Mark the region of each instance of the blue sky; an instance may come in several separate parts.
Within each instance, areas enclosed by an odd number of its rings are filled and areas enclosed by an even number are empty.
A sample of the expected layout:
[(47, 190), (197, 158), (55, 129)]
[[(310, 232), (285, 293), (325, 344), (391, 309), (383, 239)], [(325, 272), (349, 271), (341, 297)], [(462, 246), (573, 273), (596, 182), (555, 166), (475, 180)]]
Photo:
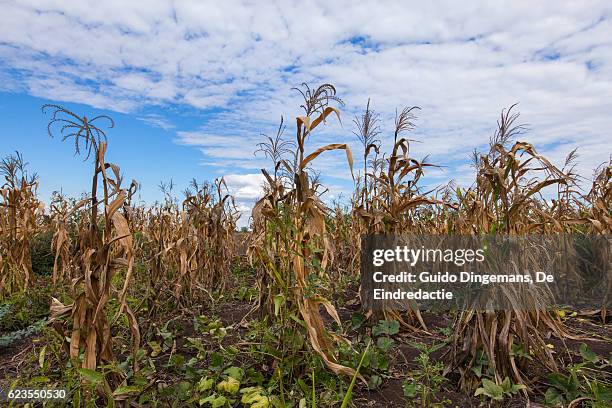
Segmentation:
[[(116, 127), (107, 130), (109, 145), (107, 159), (119, 165), (123, 172), (127, 183), (132, 178), (137, 180), (142, 184), (141, 197), (144, 201), (152, 202), (159, 198), (159, 192), (156, 187), (160, 181), (174, 181), (178, 194), (187, 186), (189, 175), (199, 180), (205, 180), (215, 171), (209, 166), (201, 166), (202, 155), (199, 151), (173, 142), (175, 128), (164, 129), (150, 123), (150, 117), (143, 117), (96, 108), (83, 104), (61, 102), (63, 107), (89, 117), (100, 114), (112, 115)], [(61, 189), (71, 195), (77, 195), (88, 190), (91, 179), (91, 160), (84, 162), (85, 156), (75, 156), (73, 139), (63, 142), (58, 128), (54, 128), (54, 138), (49, 137), (47, 130), (49, 115), (41, 113), (41, 106), (46, 103), (59, 103), (57, 101), (35, 97), (29, 95), (2, 92), (0, 96), (0, 110), (3, 119), (0, 131), (0, 151), (5, 155), (19, 150), (29, 164), (30, 170), (38, 173), (40, 178), (39, 191), (43, 198), (48, 198), (54, 190)], [(174, 114), (173, 118), (182, 126), (197, 127), (206, 115), (194, 113), (186, 113), (181, 115)]]
[[(333, 82), (347, 105), (343, 109), (343, 125), (330, 123), (311, 139), (311, 149), (330, 142), (350, 142), (360, 169), (352, 116), (365, 107), (368, 97), (383, 119), (383, 141), (388, 148), (395, 109), (413, 105), (422, 107), (414, 134), (414, 154), (446, 167), (430, 174), (427, 180), (432, 186), (452, 178), (467, 186), (474, 177), (466, 159), (474, 148), (484, 148), (501, 110), (518, 101), (523, 120), (531, 130), (523, 137), (559, 166), (568, 152), (579, 146), (579, 172), (588, 179), (597, 165), (608, 160), (612, 151), (612, 4), (608, 1), (558, 2), (471, 2), (337, 1), (329, 2), (153, 1), (148, 3), (115, 1), (3, 1), (0, 21), (0, 152), (3, 156), (18, 149), (41, 178), (40, 192), (44, 199), (58, 188), (73, 196), (85, 190), (89, 182), (89, 165), (73, 155), (71, 146), (46, 135), (46, 118), (39, 109), (43, 103), (59, 103), (81, 114), (104, 113), (113, 116), (117, 127), (109, 132), (109, 159), (121, 166), (126, 178), (141, 182), (141, 198), (149, 203), (160, 198), (157, 184), (173, 179), (178, 194), (192, 178), (206, 181), (224, 175), (245, 215), (260, 191), (262, 159), (252, 156), (261, 133), (274, 134), (281, 114), (286, 118), (288, 137), (294, 136), (294, 117), (300, 113), (298, 95), (290, 88), (301, 83)], [(315, 163), (330, 188), (329, 199), (353, 189), (343, 153), (329, 153)]]

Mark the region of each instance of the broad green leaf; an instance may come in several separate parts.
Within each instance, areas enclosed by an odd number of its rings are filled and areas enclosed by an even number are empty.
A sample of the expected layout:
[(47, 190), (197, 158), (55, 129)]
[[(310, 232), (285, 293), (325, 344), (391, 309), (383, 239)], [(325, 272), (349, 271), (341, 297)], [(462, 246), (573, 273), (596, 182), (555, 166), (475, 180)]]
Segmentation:
[(559, 406), (562, 405), (564, 400), (562, 394), (554, 387), (549, 387), (546, 392), (545, 395), (545, 401), (547, 405), (555, 406)]
[(403, 388), (403, 395), (406, 397), (411, 398), (415, 396), (417, 391), (417, 385), (413, 382), (409, 383), (404, 383)]
[(382, 383), (382, 379), (377, 375), (372, 375), (369, 380), (368, 383), (368, 387), (371, 389), (375, 389), (379, 387)]
[(214, 384), (214, 380), (206, 377), (202, 377), (198, 383), (197, 388), (199, 392), (207, 391), (208, 390), (212, 388)]
[(385, 335), (396, 335), (399, 331), (399, 322), (393, 320), (387, 321), (389, 320), (381, 320), (378, 325), (377, 325), (372, 328), (372, 333), (374, 336)]
[(243, 369), (239, 367), (232, 366), (232, 367), (227, 368), (223, 373), (239, 381), (242, 380), (244, 373)]
[(103, 374), (87, 368), (79, 368), (78, 371), (83, 378), (88, 381), (92, 383), (97, 384), (103, 382), (104, 378)]
[(218, 396), (212, 403), (212, 408), (219, 408), (225, 406), (227, 402), (227, 398), (223, 396)]
[(113, 395), (115, 397), (119, 398), (126, 397), (130, 395), (139, 393), (142, 389), (142, 387), (135, 385), (132, 385), (128, 386), (121, 386), (114, 390)]
[(284, 304), (285, 300), (285, 298), (283, 294), (278, 294), (274, 296), (274, 310), (275, 316), (278, 316), (279, 315), (281, 306)]
[(388, 337), (381, 337), (377, 339), (377, 346), (381, 351), (385, 352), (389, 351), (394, 344), (394, 341)]
[(509, 392), (512, 386), (511, 382), (509, 378), (510, 377), (505, 377), (501, 385), (503, 391), (505, 392)]
[(483, 366), (481, 365), (475, 365), (477, 366), (473, 366), (471, 369), (478, 378), (480, 378), (482, 375), (482, 370)]
[(222, 354), (215, 352), (214, 351), (211, 355), (211, 366), (214, 367), (219, 367), (223, 364), (224, 358)]
[(485, 378), (482, 379), (482, 384), (486, 395), (495, 400), (499, 400), (503, 399), (503, 391), (502, 387), (498, 385), (494, 382)]
[(230, 394), (236, 394), (239, 390), (240, 386), (240, 382), (236, 379), (232, 377), (228, 377), (227, 380), (221, 381), (221, 382), (217, 384), (217, 390), (220, 391)]
[(599, 360), (599, 356), (589, 348), (586, 344), (582, 343), (579, 348), (579, 351), (584, 361), (590, 362), (591, 363), (595, 363)]

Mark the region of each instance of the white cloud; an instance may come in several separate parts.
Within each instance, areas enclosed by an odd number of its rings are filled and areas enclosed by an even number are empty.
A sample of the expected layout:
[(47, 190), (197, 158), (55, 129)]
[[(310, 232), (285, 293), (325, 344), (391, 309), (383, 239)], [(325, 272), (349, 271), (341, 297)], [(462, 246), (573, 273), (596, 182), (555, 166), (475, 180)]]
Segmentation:
[[(464, 159), (474, 147), (482, 147), (492, 132), (501, 109), (517, 102), (531, 131), (525, 138), (561, 162), (567, 148), (581, 146), (581, 171), (587, 172), (609, 157), (612, 98), (612, 4), (608, 1), (561, 2), (443, 2), (360, 1), (254, 3), (237, 1), (127, 2), (116, 0), (74, 2), (21, 0), (4, 2), (0, 20), (0, 89), (26, 92), (51, 99), (87, 103), (97, 107), (138, 114), (143, 107), (176, 104), (210, 110), (210, 120), (198, 129), (178, 131), (176, 141), (202, 150), (204, 164), (218, 166), (222, 173), (233, 168), (251, 172), (267, 164), (265, 160), (252, 157), (261, 132), (274, 134), (280, 113), (286, 118), (288, 137), (293, 137), (294, 117), (299, 113), (299, 98), (289, 88), (303, 81), (335, 83), (345, 102), (343, 127), (333, 123), (312, 136), (308, 150), (330, 142), (349, 142), (357, 151), (350, 118), (371, 97), (375, 108), (384, 115), (384, 139), (388, 145), (394, 110), (406, 104), (422, 106), (414, 137), (423, 142), (412, 146), (418, 158), (430, 153), (434, 162), (446, 165)], [(341, 153), (325, 153), (314, 164), (327, 177), (350, 179)], [(147, 122), (168, 129), (172, 127), (151, 116)], [(354, 151), (357, 168), (360, 155)]]
[(256, 200), (262, 197), (263, 192), (264, 176), (260, 173), (253, 173), (251, 174), (228, 174), (223, 177), (227, 185), (229, 192), (235, 199), (236, 208), (240, 214), (240, 218), (238, 224), (239, 227), (248, 227), (249, 225), (252, 208)]
[(235, 197), (236, 200), (253, 200), (261, 197), (263, 191), (262, 187), (265, 179), (262, 173), (255, 173), (253, 174), (229, 174), (224, 176), (225, 181), (231, 194)]
[(167, 131), (175, 128), (175, 125), (173, 124), (166, 118), (161, 115), (152, 113), (141, 116), (139, 116), (138, 119), (150, 125)]

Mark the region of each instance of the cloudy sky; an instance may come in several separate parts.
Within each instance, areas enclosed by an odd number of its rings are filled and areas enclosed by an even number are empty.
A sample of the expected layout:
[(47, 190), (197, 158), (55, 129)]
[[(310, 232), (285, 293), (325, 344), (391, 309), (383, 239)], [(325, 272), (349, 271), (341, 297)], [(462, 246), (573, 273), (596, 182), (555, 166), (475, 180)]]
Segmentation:
[[(127, 178), (135, 178), (142, 183), (141, 198), (149, 203), (159, 198), (158, 182), (172, 179), (179, 191), (193, 178), (204, 180), (224, 176), (245, 212), (259, 193), (260, 168), (269, 164), (252, 154), (263, 133), (274, 135), (281, 114), (286, 118), (288, 137), (294, 136), (294, 117), (299, 114), (299, 95), (290, 88), (301, 83), (334, 83), (345, 102), (342, 125), (330, 122), (310, 140), (310, 150), (330, 142), (349, 142), (358, 150), (351, 117), (365, 107), (368, 97), (383, 119), (383, 140), (389, 142), (395, 109), (420, 105), (413, 152), (418, 157), (427, 156), (445, 169), (430, 173), (427, 182), (434, 185), (452, 178), (466, 185), (474, 177), (466, 159), (474, 148), (483, 150), (502, 108), (518, 102), (522, 120), (530, 129), (523, 137), (558, 165), (573, 148), (579, 147), (581, 175), (590, 178), (594, 167), (610, 158), (612, 134), (612, 4), (608, 1), (409, 2), (403, 1), (250, 2), (230, 1), (0, 1), (0, 154), (5, 155), (19, 149), (41, 177), (41, 195), (60, 189), (74, 195), (85, 190), (90, 178), (88, 165), (72, 155), (71, 147), (47, 136), (41, 103), (60, 103), (82, 114), (110, 113), (118, 124), (109, 134), (109, 157), (120, 165)], [(316, 163), (333, 197), (351, 190), (352, 184), (343, 154), (330, 153)]]

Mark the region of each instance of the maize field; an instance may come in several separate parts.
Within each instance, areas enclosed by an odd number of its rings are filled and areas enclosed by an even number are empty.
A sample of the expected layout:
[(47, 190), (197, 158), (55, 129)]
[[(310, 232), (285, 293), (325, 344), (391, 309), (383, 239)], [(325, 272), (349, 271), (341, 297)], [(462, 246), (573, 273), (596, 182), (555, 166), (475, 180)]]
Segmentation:
[[(159, 203), (138, 202), (138, 174), (126, 174), (106, 157), (113, 149), (113, 119), (105, 115), (87, 117), (58, 105), (43, 105), (41, 115), (49, 125), (40, 134), (73, 151), (90, 179), (85, 197), (69, 197), (59, 191), (51, 197), (38, 196), (39, 178), (27, 164), (28, 151), (6, 155), (0, 163), (0, 390), (47, 388), (66, 389), (66, 399), (32, 402), (28, 406), (137, 407), (452, 407), (491, 406), (612, 407), (612, 322), (604, 304), (597, 308), (547, 308), (537, 290), (519, 294), (524, 307), (491, 310), (474, 307), (461, 310), (368, 310), (360, 297), (362, 237), (375, 234), (465, 236), (496, 235), (500, 236), (559, 235), (611, 237), (612, 229), (612, 161), (600, 164), (592, 176), (575, 172), (576, 152), (567, 152), (566, 162), (555, 165), (529, 143), (516, 106), (503, 107), (487, 151), (473, 153), (473, 183), (465, 188), (451, 182), (432, 188), (424, 187), (423, 178), (439, 165), (412, 155), (419, 106), (397, 107), (392, 135), (383, 134), (382, 117), (369, 99), (362, 113), (346, 120), (342, 112), (344, 103), (333, 84), (301, 85), (293, 89), (304, 100), (290, 120), (281, 119), (275, 136), (263, 136), (253, 154), (266, 161), (262, 194), (252, 209), (248, 230), (238, 231), (239, 210), (223, 177), (204, 182), (193, 180), (186, 191), (177, 193), (172, 182), (161, 181)], [(355, 189), (345, 202), (330, 203), (316, 165), (329, 151), (340, 151)], [(316, 136), (329, 122), (339, 122), (360, 151), (352, 151), (348, 143), (321, 144)], [(510, 305), (518, 302), (519, 295), (509, 292), (502, 295)], [(48, 255), (44, 266), (36, 266), (40, 251)], [(388, 150), (381, 140), (393, 140)]]

